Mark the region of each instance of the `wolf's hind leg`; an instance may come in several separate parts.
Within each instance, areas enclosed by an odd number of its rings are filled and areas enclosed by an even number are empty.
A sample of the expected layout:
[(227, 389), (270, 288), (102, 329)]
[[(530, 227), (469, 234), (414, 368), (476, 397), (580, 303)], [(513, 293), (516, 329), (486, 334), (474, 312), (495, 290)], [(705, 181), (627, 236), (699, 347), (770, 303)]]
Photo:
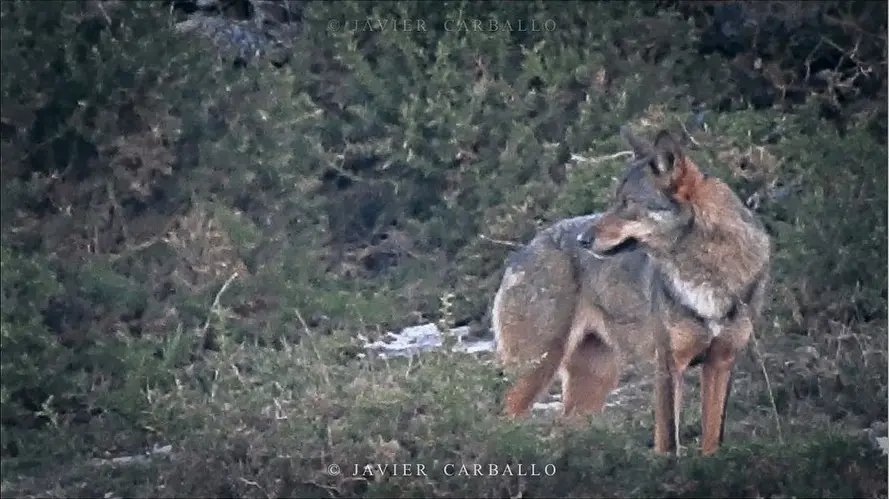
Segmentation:
[(505, 411), (508, 416), (526, 416), (531, 406), (543, 391), (548, 388), (562, 359), (564, 349), (560, 344), (549, 349), (538, 359), (534, 361), (529, 371), (521, 375), (511, 388), (506, 393), (506, 407)]
[(582, 416), (602, 411), (608, 394), (616, 388), (619, 376), (619, 361), (617, 353), (594, 334), (588, 334), (565, 359), (560, 374), (562, 379), (564, 410), (564, 416)]

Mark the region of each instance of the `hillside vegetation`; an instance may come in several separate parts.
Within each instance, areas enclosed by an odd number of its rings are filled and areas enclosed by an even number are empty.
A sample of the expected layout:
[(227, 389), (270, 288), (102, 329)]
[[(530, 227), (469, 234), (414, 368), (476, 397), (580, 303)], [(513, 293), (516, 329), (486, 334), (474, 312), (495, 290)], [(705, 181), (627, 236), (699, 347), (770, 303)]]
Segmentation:
[[(2, 496), (55, 497), (531, 497), (562, 496), (887, 497), (887, 460), (875, 440), (887, 436), (887, 8), (885, 2), (299, 2), (299, 16), (272, 38), (243, 34), (229, 11), (200, 19), (177, 2), (11, 1), (0, 2), (2, 112), (0, 116), (0, 335)], [(678, 460), (655, 455), (650, 448), (653, 418), (644, 382), (636, 402), (614, 405), (582, 427), (567, 427), (544, 417), (508, 422), (499, 417), (506, 380), (486, 356), (435, 352), (408, 359), (381, 359), (365, 354), (361, 339), (427, 321), (490, 336), (488, 311), (508, 253), (554, 220), (602, 210), (627, 157), (617, 131), (625, 123), (651, 136), (663, 126), (682, 136), (694, 161), (727, 181), (757, 211), (773, 237), (774, 281), (757, 338), (737, 367), (724, 448), (710, 459), (696, 453), (700, 417), (693, 378), (685, 413), (687, 455)], [(355, 464), (424, 463), (427, 476), (382, 470), (354, 475)], [(461, 466), (495, 463), (501, 472), (481, 476), (448, 476)], [(503, 465), (536, 464), (540, 476), (504, 476)], [(425, 29), (399, 30), (375, 21), (422, 20)], [(142, 462), (106, 461), (162, 449)], [(460, 20), (481, 23), (481, 30), (452, 28)]]

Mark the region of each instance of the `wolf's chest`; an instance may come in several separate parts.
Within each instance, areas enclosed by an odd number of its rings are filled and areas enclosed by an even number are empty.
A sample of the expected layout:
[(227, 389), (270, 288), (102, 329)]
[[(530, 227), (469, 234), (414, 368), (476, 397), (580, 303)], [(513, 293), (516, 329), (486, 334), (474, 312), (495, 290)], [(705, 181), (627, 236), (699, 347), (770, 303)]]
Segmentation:
[(694, 312), (698, 316), (706, 320), (713, 336), (719, 335), (722, 321), (729, 313), (733, 304), (733, 300), (729, 293), (723, 288), (706, 282), (697, 282), (684, 279), (675, 270), (667, 272), (666, 280), (670, 293), (680, 304)]

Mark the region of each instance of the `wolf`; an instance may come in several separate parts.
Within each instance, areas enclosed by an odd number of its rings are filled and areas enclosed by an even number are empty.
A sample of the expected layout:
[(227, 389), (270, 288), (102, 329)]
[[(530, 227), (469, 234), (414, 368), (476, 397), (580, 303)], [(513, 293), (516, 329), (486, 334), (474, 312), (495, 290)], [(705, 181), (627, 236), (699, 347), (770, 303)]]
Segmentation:
[(511, 254), (494, 300), (491, 314), (499, 362), (515, 371), (516, 380), (506, 393), (505, 414), (516, 418), (524, 415), (557, 374), (562, 383), (563, 415), (572, 419), (601, 411), (609, 393), (616, 388), (624, 366), (643, 360), (655, 363), (654, 410), (655, 414), (654, 447), (660, 453), (679, 453), (679, 428), (684, 370), (701, 365), (701, 454), (715, 454), (723, 440), (725, 415), (734, 361), (747, 344), (760, 315), (769, 282), (771, 240), (761, 224), (725, 182), (700, 170), (669, 131), (661, 129), (652, 142), (634, 135), (627, 125), (620, 132), (633, 149), (633, 157), (623, 174), (609, 207), (602, 213), (561, 220), (538, 234), (527, 244)]

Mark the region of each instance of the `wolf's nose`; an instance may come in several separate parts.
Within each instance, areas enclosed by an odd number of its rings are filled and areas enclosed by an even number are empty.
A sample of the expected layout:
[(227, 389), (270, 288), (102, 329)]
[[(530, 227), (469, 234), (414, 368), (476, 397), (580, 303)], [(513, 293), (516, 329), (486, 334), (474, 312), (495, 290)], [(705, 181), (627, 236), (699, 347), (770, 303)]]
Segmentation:
[(578, 233), (576, 240), (579, 245), (584, 248), (588, 248), (591, 246), (593, 238), (590, 231), (585, 231), (579, 234)]

